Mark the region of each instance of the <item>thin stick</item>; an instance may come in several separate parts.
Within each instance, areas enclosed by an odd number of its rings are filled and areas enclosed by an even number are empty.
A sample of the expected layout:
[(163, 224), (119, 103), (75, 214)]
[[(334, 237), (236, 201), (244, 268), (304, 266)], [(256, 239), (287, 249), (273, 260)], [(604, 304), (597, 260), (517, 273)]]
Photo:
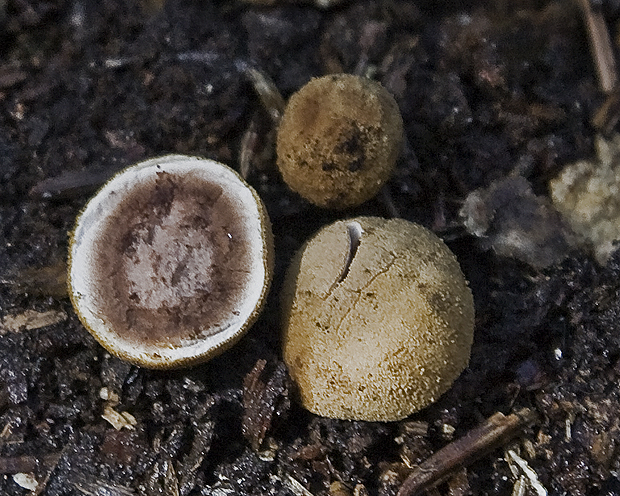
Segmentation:
[(594, 127), (608, 138), (611, 135), (616, 125), (620, 120), (620, 88), (616, 87), (616, 89), (608, 94), (603, 102), (595, 112), (591, 121)]
[(515, 413), (505, 416), (501, 413), (496, 413), (490, 417), (480, 426), (472, 430), (464, 436), (439, 450), (415, 469), (406, 480), (398, 491), (397, 496), (416, 496), (422, 491), (440, 482), (448, 475), (456, 469), (470, 464), (494, 449), (518, 436), (525, 427), (534, 423), (537, 419), (537, 415), (530, 409), (523, 409)]
[(618, 77), (615, 57), (608, 30), (600, 8), (593, 9), (590, 0), (579, 0), (579, 2), (584, 18), (599, 81), (600, 88), (603, 92), (608, 93), (612, 91), (617, 83)]

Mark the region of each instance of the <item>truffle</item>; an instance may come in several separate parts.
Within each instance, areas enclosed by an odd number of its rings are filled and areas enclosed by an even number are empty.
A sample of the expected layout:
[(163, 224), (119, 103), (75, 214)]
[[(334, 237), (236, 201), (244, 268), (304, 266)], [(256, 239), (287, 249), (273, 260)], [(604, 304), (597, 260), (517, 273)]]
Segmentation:
[(289, 187), (311, 202), (321, 207), (342, 209), (358, 205), (374, 196), (391, 176), (403, 143), (403, 122), (396, 102), (389, 92), (378, 83), (369, 79), (347, 74), (337, 74), (311, 80), (290, 98), (278, 130), (277, 143), (277, 163), (283, 178)]
[(297, 383), (303, 406), (314, 413), (332, 418), (383, 421), (401, 419), (437, 400), (451, 385), (468, 363), (473, 339), (474, 311), (472, 294), (454, 255), (438, 237), (423, 227), (401, 219), (388, 220), (370, 217), (360, 217), (336, 222), (320, 230), (297, 254), (287, 272), (282, 295), (284, 329), (283, 340), (284, 358), (293, 379)]
[(116, 356), (139, 365), (152, 368), (172, 368), (206, 360), (233, 344), (256, 319), (271, 281), (273, 255), (271, 227), (264, 207), (257, 194), (232, 169), (215, 161), (183, 156), (171, 155), (145, 161), (127, 169), (110, 180), (89, 202), (78, 218), (71, 240), (69, 259), (69, 293), (80, 320), (99, 342)]

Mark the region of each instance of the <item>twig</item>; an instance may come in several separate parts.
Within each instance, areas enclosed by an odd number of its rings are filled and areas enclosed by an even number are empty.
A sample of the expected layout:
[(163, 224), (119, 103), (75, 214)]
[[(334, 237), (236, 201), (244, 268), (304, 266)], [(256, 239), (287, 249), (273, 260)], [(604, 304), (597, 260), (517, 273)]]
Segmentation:
[(605, 136), (610, 137), (616, 125), (620, 120), (620, 88), (616, 88), (607, 95), (604, 101), (595, 112), (592, 118), (592, 125)]
[(534, 423), (537, 419), (537, 415), (531, 409), (523, 409), (515, 413), (505, 416), (501, 413), (496, 413), (487, 419), (483, 425), (472, 430), (464, 436), (441, 449), (416, 468), (399, 489), (397, 496), (414, 496), (426, 489), (438, 483), (457, 468), (470, 464), (494, 449), (516, 437), (525, 427)]
[(594, 9), (589, 0), (579, 0), (589, 38), (591, 48), (596, 67), (600, 87), (603, 92), (608, 93), (612, 91), (617, 83), (618, 77), (615, 57), (608, 30), (600, 8)]
[(272, 119), (274, 126), (278, 126), (282, 117), (286, 105), (284, 99), (278, 89), (274, 82), (270, 79), (268, 75), (261, 71), (252, 67), (246, 62), (238, 59), (235, 63), (237, 70), (243, 73), (253, 86), (270, 118)]
[(37, 200), (44, 199), (50, 199), (57, 200), (81, 198), (85, 196), (89, 196), (105, 183), (117, 170), (107, 170), (94, 172), (89, 170), (85, 171), (70, 171), (62, 173), (58, 176), (41, 180), (30, 189), (29, 194), (30, 197)]

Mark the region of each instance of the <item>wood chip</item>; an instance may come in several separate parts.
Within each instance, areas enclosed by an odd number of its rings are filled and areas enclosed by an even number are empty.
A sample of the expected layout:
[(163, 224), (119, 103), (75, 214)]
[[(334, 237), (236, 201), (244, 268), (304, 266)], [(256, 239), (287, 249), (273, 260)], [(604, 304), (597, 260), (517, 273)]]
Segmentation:
[(37, 489), (38, 483), (36, 479), (32, 473), (17, 473), (12, 476), (14, 482), (21, 487), (28, 490), (33, 491)]
[(128, 412), (123, 412), (119, 413), (110, 406), (106, 405), (104, 408), (104, 412), (101, 417), (113, 426), (117, 430), (121, 430), (123, 427), (132, 431), (137, 423), (135, 417)]
[(579, 4), (581, 8), (590, 43), (592, 54), (596, 68), (600, 88), (603, 92), (608, 93), (612, 91), (616, 85), (618, 80), (618, 75), (614, 52), (608, 31), (599, 2), (594, 8), (589, 0), (579, 0)]
[(52, 310), (43, 312), (39, 312), (34, 310), (27, 310), (22, 313), (14, 315), (8, 315), (4, 317), (0, 323), (0, 336), (9, 332), (17, 332), (42, 328), (67, 320), (67, 314), (63, 311), (56, 311)]
[(527, 484), (535, 491), (538, 496), (547, 496), (547, 490), (540, 482), (535, 471), (529, 467), (528, 463), (513, 450), (508, 450), (506, 453), (506, 459), (510, 464), (511, 462), (517, 465), (519, 469), (526, 478), (527, 480)]

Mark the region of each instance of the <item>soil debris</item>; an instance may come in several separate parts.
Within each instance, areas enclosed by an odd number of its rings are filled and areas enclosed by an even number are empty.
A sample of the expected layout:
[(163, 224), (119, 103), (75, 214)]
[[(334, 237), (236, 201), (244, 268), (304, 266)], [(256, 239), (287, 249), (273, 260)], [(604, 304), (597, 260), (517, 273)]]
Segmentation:
[[(145, 0), (0, 1), (0, 316), (63, 311), (67, 317), (51, 325), (0, 334), (0, 445), (0, 495), (20, 496), (27, 492), (12, 479), (15, 474), (34, 474), (39, 496), (117, 495), (327, 495), (334, 482), (357, 496), (394, 496), (411, 471), (500, 411), (508, 418), (525, 407), (545, 420), (518, 445), (505, 446), (525, 461), (551, 496), (607, 496), (620, 494), (620, 426), (620, 256), (613, 246), (603, 265), (586, 252), (575, 250), (549, 264), (536, 265), (489, 250), (483, 237), (463, 236), (459, 212), (470, 193), (488, 190), (517, 174), (529, 184), (526, 196), (549, 201), (549, 183), (565, 166), (592, 156), (598, 131), (612, 137), (617, 125), (618, 104), (601, 90), (579, 6), (558, 0), (501, 2), (440, 2), (396, 0), (350, 0), (319, 9), (315, 2), (277, 2), (268, 6), (241, 2), (201, 2)], [(259, 320), (237, 346), (202, 366), (166, 373), (135, 368), (107, 354), (82, 327), (67, 301), (64, 282), (67, 236), (88, 196), (104, 177), (140, 160), (169, 153), (203, 156), (239, 168), (239, 149), (246, 154), (244, 175), (263, 199), (273, 223), (276, 248), (274, 289)], [(475, 336), (470, 365), (438, 401), (407, 419), (391, 424), (320, 419), (302, 410), (288, 385), (280, 354), (280, 312), (277, 293), (292, 255), (321, 227), (344, 217), (397, 215), (445, 235), (469, 282), (476, 306)], [(321, 211), (291, 194), (276, 173), (269, 145), (274, 122), (240, 67), (254, 67), (286, 99), (312, 78), (339, 71), (373, 77), (394, 95), (404, 118), (405, 148), (381, 196), (341, 213)], [(437, 494), (510, 495), (524, 472), (514, 475), (505, 461), (494, 455), (484, 456), (432, 490)], [(117, 398), (114, 410), (133, 414), (136, 428), (116, 431), (103, 417), (102, 387)], [(616, 51), (619, 13), (617, 2), (605, 0), (596, 6)], [(517, 219), (531, 204), (514, 200)], [(537, 261), (548, 247), (543, 237), (534, 257)], [(600, 123), (594, 128), (591, 117), (600, 109)]]

